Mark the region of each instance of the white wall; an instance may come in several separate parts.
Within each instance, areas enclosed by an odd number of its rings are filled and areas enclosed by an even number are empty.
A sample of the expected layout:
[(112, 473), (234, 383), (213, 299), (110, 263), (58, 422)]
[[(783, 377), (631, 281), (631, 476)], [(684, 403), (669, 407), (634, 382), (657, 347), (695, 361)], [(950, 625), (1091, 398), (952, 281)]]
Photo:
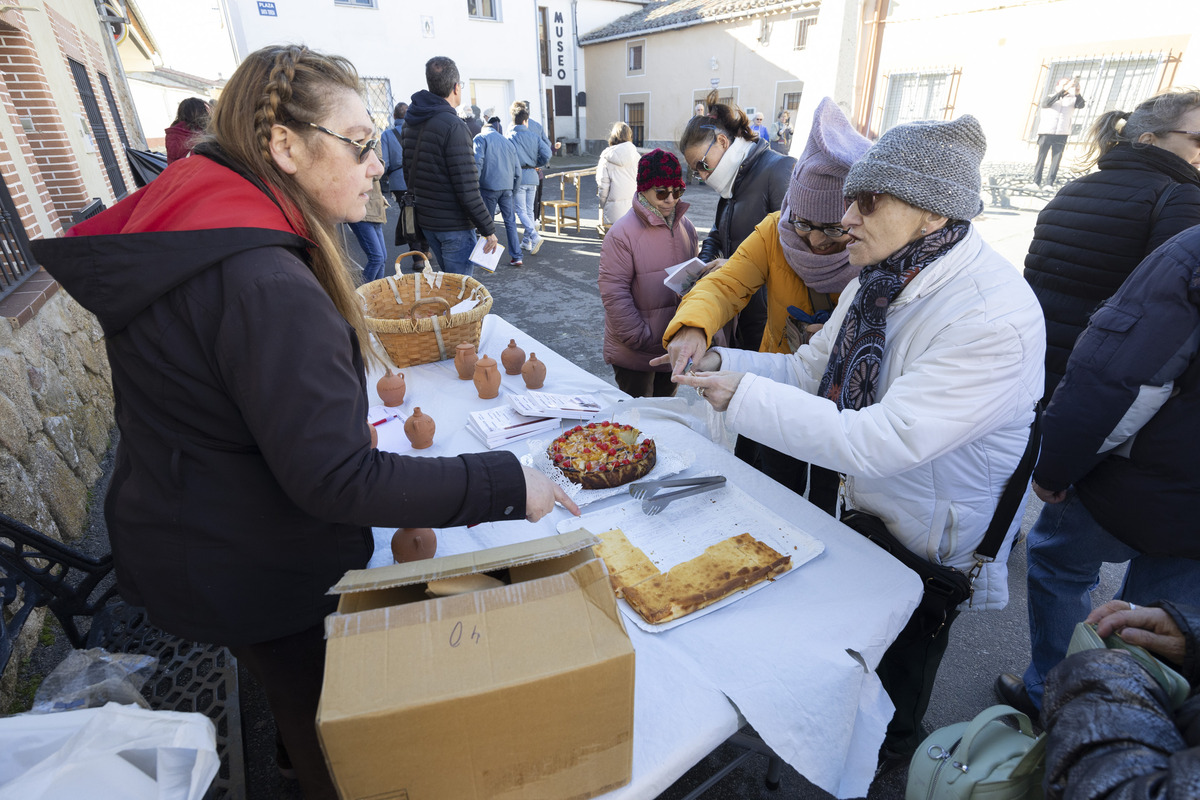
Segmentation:
[[(230, 29), (239, 60), (262, 46), (283, 43), (301, 43), (322, 51), (349, 57), (362, 76), (389, 78), (394, 102), (407, 101), (413, 93), (426, 88), (423, 64), (433, 56), (448, 56), (456, 62), (463, 80), (510, 81), (516, 98), (531, 100), (534, 119), (544, 120), (544, 99), (539, 82), (540, 71), (535, 0), (494, 0), (499, 8), (500, 22), (469, 19), (466, 0), (413, 1), (379, 0), (377, 9), (334, 6), (333, 0), (275, 0), (276, 16), (261, 16), (256, 0), (224, 0)], [(427, 36), (423, 18), (430, 18), (432, 36)], [(509, 121), (506, 113), (500, 115), (505, 125)]]

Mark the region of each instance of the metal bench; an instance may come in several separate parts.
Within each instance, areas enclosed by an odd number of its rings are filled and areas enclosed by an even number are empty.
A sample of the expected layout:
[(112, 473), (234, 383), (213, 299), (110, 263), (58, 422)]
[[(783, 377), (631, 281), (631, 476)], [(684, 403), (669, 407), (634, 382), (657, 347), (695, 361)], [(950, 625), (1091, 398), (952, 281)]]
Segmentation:
[(74, 649), (101, 647), (109, 651), (153, 655), (159, 659), (157, 671), (141, 690), (151, 708), (204, 713), (217, 727), (217, 750), (222, 765), (206, 795), (206, 800), (244, 800), (246, 783), (236, 661), (226, 648), (185, 641), (151, 625), (142, 609), (127, 605), (117, 594), (111, 553), (96, 559), (85, 555), (0, 513), (0, 674), (8, 666), (16, 639), (35, 607), (45, 606), (54, 612)]

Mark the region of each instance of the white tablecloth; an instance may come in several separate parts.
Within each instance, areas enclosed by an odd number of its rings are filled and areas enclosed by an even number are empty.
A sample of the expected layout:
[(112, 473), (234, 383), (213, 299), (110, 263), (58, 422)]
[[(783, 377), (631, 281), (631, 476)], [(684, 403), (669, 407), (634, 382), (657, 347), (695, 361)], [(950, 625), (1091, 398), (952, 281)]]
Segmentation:
[[(651, 634), (626, 625), (636, 653), (633, 781), (605, 798), (653, 798), (738, 729), (743, 716), (784, 760), (816, 785), (840, 797), (865, 797), (892, 707), (873, 670), (914, 609), (922, 593), (918, 578), (889, 556), (800, 497), (751, 468), (695, 430), (707, 430), (707, 405), (680, 399), (634, 400), (579, 368), (494, 314), (485, 318), (480, 351), (496, 358), (511, 339), (547, 364), (546, 392), (592, 394), (635, 411), (648, 425), (671, 426), (672, 438), (683, 437), (695, 456), (687, 473), (715, 470), (781, 516), (824, 542), (825, 552), (783, 580), (720, 611), (667, 632)], [(419, 455), (452, 455), (486, 449), (464, 426), (468, 412), (498, 406), (505, 391), (526, 391), (520, 376), (503, 375), (500, 399), (480, 401), (471, 382), (459, 380), (451, 360), (404, 369), (408, 390), (401, 412), (408, 416), (417, 405), (438, 423), (433, 447), (413, 453), (398, 420), (379, 425), (380, 448)], [(552, 535), (567, 511), (559, 509), (536, 524), (517, 521), (438, 531), (439, 556)], [(391, 564), (390, 529), (375, 529), (376, 552), (370, 566)], [(526, 440), (508, 447), (520, 456), (530, 451)]]

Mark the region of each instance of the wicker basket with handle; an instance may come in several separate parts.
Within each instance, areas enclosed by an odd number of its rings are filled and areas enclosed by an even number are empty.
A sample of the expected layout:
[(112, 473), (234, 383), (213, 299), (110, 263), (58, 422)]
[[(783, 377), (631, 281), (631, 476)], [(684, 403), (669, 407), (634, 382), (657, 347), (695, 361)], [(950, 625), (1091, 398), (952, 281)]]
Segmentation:
[[(374, 334), (395, 366), (400, 368), (454, 358), (457, 344), (469, 342), (478, 346), (483, 322), (493, 303), (492, 296), (480, 282), (466, 275), (433, 271), (422, 253), (415, 251), (402, 254), (395, 261), (396, 274), (365, 284), (357, 289), (364, 302), (364, 317), (367, 328)], [(417, 274), (401, 274), (401, 260), (411, 255), (426, 261), (424, 272)], [(476, 298), (479, 303), (466, 312), (450, 314), (450, 307), (469, 298)]]

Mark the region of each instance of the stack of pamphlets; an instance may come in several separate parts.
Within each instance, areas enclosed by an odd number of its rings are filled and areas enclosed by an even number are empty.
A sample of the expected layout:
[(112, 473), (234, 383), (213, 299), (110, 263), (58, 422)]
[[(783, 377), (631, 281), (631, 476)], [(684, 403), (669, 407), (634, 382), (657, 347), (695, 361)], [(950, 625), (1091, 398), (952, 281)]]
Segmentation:
[(513, 394), (508, 395), (507, 400), (519, 414), (538, 417), (551, 417), (569, 419), (590, 420), (602, 409), (596, 397), (588, 394), (568, 395), (530, 391), (523, 395)]
[(546, 416), (527, 416), (518, 413), (508, 406), (500, 406), (495, 408), (469, 413), (467, 428), (491, 449), (525, 438), (560, 428), (561, 423), (559, 418)]

